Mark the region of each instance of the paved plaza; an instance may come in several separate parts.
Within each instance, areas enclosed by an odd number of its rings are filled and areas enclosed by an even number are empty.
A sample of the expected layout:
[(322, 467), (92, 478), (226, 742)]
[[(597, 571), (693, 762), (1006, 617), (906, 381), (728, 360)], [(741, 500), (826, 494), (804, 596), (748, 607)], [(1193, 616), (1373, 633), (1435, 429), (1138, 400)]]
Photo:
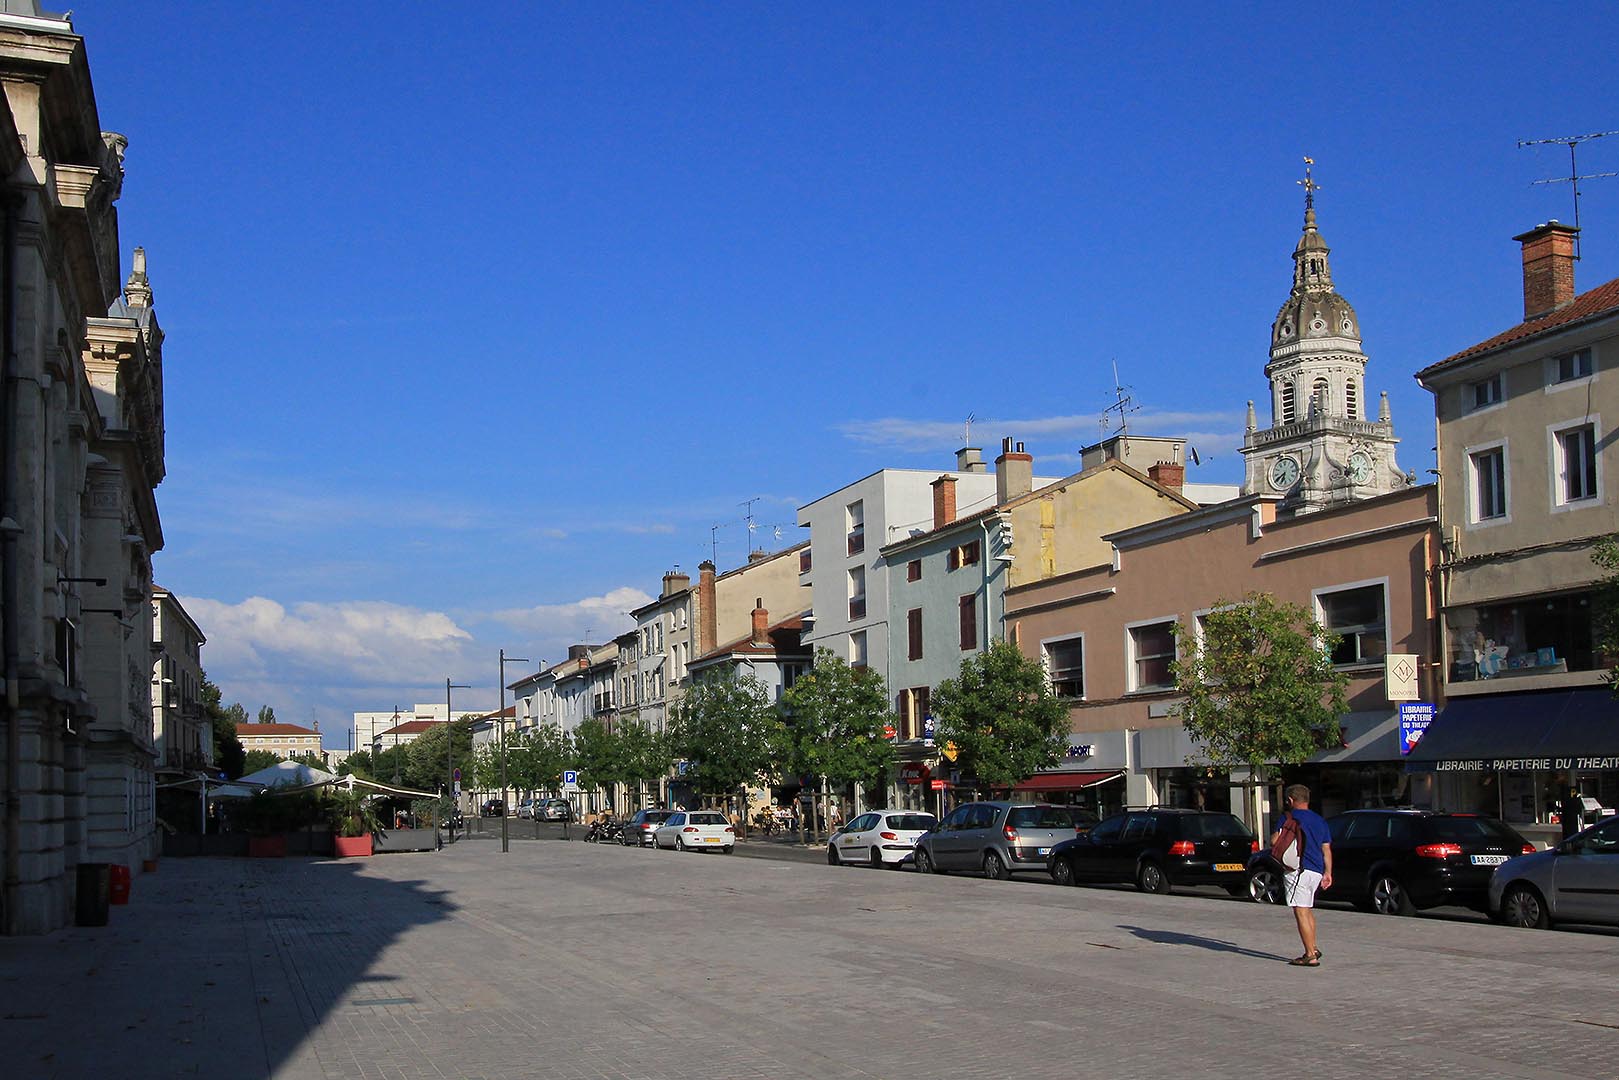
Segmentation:
[(343, 861), (172, 859), (136, 880), (133, 900), (103, 929), (74, 929), (35, 939), (0, 939), (0, 1030), (7, 1077), (539, 1078), (613, 1080), (674, 1078), (1161, 1077), (1612, 1077), (1619, 1071), (1618, 936), (1605, 932), (1526, 932), (1459, 920), (1382, 918), (1336, 909), (1321, 912), (1323, 967), (1308, 971), (1282, 963), (1299, 950), (1288, 912), (1211, 895), (1155, 897), (1122, 890), (1071, 888), (556, 842), (513, 845), (472, 841), (438, 853)]

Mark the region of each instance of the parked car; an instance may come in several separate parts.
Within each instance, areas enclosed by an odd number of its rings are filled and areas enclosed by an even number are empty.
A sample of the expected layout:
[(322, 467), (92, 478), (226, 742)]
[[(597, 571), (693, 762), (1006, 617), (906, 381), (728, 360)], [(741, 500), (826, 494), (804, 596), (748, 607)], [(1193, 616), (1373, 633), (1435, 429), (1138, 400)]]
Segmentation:
[(862, 863), (875, 868), (885, 866), (896, 870), (913, 858), (917, 839), (938, 824), (938, 819), (930, 813), (907, 810), (878, 810), (858, 815), (831, 835), (828, 841), (827, 858), (830, 865)]
[(499, 799), (489, 799), (483, 803), (480, 812), (483, 817), (494, 818), (504, 816), (505, 812), (504, 802)]
[(535, 800), (531, 797), (520, 800), (517, 811), (517, 816), (522, 819), (530, 819), (534, 817)]
[(1610, 817), (1548, 850), (1536, 851), (1510, 860), (1494, 870), (1488, 889), (1488, 908), (1492, 916), (1508, 925), (1527, 928), (1548, 928), (1555, 922), (1619, 924), (1619, 818)]
[(954, 809), (946, 818), (916, 841), (915, 862), (919, 872), (938, 873), (956, 870), (978, 870), (991, 879), (1003, 879), (1012, 874), (1045, 871), (1047, 857), (1054, 846), (1084, 832), (1095, 820), (1085, 811), (1061, 806), (990, 801), (963, 804)]
[(1219, 885), (1238, 896), (1247, 888), (1248, 860), (1258, 848), (1258, 840), (1241, 821), (1229, 813), (1167, 808), (1151, 808), (1121, 812), (1099, 823), (1086, 834), (1053, 847), (1046, 867), (1057, 884), (1076, 885), (1085, 882), (1133, 882), (1142, 892), (1167, 893), (1177, 885)]
[(572, 805), (568, 800), (560, 798), (551, 798), (543, 800), (536, 805), (534, 812), (540, 820), (553, 821), (576, 821)]
[[(1411, 809), (1352, 810), (1328, 819), (1333, 859), (1333, 885), (1318, 894), (1318, 899), (1348, 901), (1369, 912), (1406, 916), (1420, 909), (1452, 904), (1485, 911), (1492, 872), (1512, 858), (1536, 850), (1519, 833), (1494, 818), (1471, 814), (1457, 814)], [(1262, 902), (1282, 903), (1280, 875), (1264, 858), (1255, 860), (1249, 875), (1249, 895)]]
[(644, 809), (637, 812), (624, 827), (620, 839), (623, 845), (642, 847), (652, 843), (652, 837), (657, 828), (672, 815), (674, 811), (658, 809)]
[(735, 837), (734, 828), (724, 814), (717, 811), (674, 811), (653, 833), (655, 848), (672, 848), (678, 851), (715, 849), (730, 855), (734, 849)]

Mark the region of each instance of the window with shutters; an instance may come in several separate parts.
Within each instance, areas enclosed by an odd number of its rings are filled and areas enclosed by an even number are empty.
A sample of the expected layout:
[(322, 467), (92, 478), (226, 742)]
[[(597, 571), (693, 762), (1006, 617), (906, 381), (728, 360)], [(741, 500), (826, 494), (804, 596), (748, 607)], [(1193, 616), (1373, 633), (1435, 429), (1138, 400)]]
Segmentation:
[(922, 659), (923, 655), (923, 637), (922, 608), (909, 609), (907, 615), (908, 659), (914, 661)]
[(969, 594), (960, 597), (958, 605), (959, 609), (959, 642), (961, 650), (975, 650), (978, 646), (977, 611), (976, 595)]

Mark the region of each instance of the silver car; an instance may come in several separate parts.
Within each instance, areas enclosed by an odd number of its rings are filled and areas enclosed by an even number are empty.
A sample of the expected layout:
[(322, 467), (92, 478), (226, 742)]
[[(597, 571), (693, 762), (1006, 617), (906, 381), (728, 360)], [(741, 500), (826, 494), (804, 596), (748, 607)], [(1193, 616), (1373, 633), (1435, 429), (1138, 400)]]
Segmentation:
[(1546, 929), (1556, 922), (1619, 924), (1619, 817), (1611, 817), (1563, 842), (1556, 848), (1514, 858), (1495, 869), (1490, 882), (1488, 901), (1491, 916), (1511, 926)]
[(1053, 846), (1087, 831), (1093, 819), (1085, 812), (1072, 807), (992, 801), (963, 804), (952, 811), (936, 828), (917, 839), (914, 865), (922, 873), (940, 873), (955, 870), (978, 870), (987, 878), (999, 880), (1016, 873), (1046, 873), (1046, 861)]

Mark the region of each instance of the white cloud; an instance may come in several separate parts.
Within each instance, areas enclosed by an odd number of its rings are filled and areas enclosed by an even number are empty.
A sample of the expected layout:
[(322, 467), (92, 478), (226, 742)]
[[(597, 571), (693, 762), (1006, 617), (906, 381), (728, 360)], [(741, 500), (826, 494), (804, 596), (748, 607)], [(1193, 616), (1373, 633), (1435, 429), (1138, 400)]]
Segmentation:
[(614, 589), (601, 596), (584, 598), (573, 602), (501, 610), (489, 613), (487, 618), (549, 643), (580, 642), (587, 633), (598, 642), (622, 632), (630, 627), (629, 611), (650, 602), (654, 598), (642, 590), (627, 586)]
[[(852, 441), (881, 448), (916, 452), (958, 448), (963, 434), (962, 422), (896, 417), (840, 424), (836, 430)], [(975, 421), (973, 426), (981, 432), (1009, 434), (1021, 440), (1048, 438), (1077, 438), (1086, 443), (1095, 442), (1100, 433), (1096, 414), (1010, 419), (986, 419)], [(1131, 415), (1131, 428), (1176, 435), (1191, 425), (1231, 426), (1235, 428), (1243, 422), (1239, 413), (1220, 411), (1157, 411), (1144, 409)], [(993, 434), (991, 441), (998, 440), (1001, 435)]]

